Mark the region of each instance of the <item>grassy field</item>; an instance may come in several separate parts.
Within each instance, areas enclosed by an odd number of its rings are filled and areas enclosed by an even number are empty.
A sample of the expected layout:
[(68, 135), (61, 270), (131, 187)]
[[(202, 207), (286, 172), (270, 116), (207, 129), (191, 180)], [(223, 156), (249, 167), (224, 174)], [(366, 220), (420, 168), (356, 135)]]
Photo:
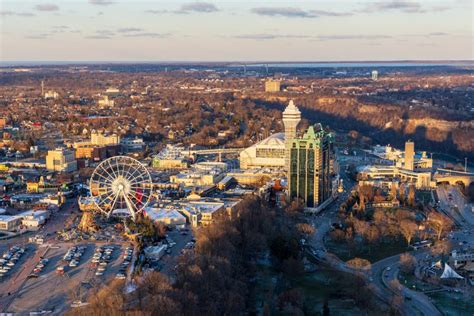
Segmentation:
[[(367, 307), (363, 310), (359, 308), (354, 300), (349, 298), (346, 292), (351, 290), (350, 281), (346, 274), (330, 270), (322, 269), (318, 268), (315, 272), (305, 273), (304, 275), (283, 281), (280, 274), (268, 266), (259, 265), (257, 277), (255, 281), (254, 295), (257, 308), (257, 312), (263, 312), (265, 302), (278, 303), (275, 299), (285, 288), (298, 288), (302, 292), (304, 299), (304, 312), (308, 315), (322, 315), (324, 301), (328, 300), (330, 315), (375, 315), (382, 314), (387, 311), (376, 310), (372, 310)], [(280, 311), (273, 304), (272, 315), (287, 315)]]
[(340, 297), (341, 293), (341, 288), (343, 281), (344, 275), (333, 271), (325, 270), (319, 270), (315, 272), (307, 274), (299, 278), (293, 280), (293, 284), (303, 290), (305, 297), (305, 304), (306, 308), (305, 312), (309, 315), (322, 315), (323, 306), (325, 299), (328, 299), (328, 304), (331, 315), (366, 315), (371, 311), (364, 311), (358, 308), (353, 299), (344, 299)]
[(437, 308), (445, 315), (447, 316), (470, 315), (474, 315), (474, 300), (467, 298), (463, 297), (463, 295), (459, 293), (447, 292), (440, 292), (438, 293), (429, 294)]
[(406, 242), (402, 240), (395, 242), (391, 243), (375, 244), (361, 244), (351, 248), (347, 243), (343, 242), (336, 242), (328, 239), (325, 244), (328, 251), (333, 253), (338, 256), (341, 260), (346, 261), (357, 257), (369, 260), (372, 263), (391, 256), (407, 251), (407, 246)]

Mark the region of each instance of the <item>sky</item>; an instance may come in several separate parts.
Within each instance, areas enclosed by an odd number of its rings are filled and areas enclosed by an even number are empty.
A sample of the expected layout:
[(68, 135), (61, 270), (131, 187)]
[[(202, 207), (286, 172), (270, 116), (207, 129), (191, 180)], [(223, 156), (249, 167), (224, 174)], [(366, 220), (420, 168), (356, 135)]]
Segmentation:
[(473, 21), (473, 5), (471, 0), (382, 0), (368, 1), (362, 0), (264, 1), (209, 1), (93, 0), (0, 0), (0, 61), (157, 61), (169, 62), (178, 61), (379, 61), (398, 60), (474, 60)]

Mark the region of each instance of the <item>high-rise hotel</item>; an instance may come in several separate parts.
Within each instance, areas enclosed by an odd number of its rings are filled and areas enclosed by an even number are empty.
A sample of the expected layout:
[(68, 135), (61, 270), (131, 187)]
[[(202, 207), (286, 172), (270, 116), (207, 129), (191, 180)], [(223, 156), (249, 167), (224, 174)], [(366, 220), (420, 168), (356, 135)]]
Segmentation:
[(288, 177), (288, 193), (291, 199), (298, 198), (302, 198), (306, 208), (316, 208), (332, 197), (332, 191), (331, 165), (334, 157), (333, 148), (333, 135), (324, 130), (319, 123), (314, 126), (310, 126), (302, 137), (295, 137), (286, 141), (289, 156)]

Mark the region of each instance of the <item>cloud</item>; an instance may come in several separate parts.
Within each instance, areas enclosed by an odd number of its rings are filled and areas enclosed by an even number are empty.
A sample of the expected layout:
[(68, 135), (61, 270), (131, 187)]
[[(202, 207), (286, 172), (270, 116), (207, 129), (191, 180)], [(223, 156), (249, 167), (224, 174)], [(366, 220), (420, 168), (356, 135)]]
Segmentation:
[(171, 11), (167, 10), (155, 10), (149, 9), (151, 10), (146, 10), (145, 13), (158, 14), (162, 14), (171, 13)]
[(456, 34), (452, 34), (444, 32), (430, 32), (432, 33), (418, 34), (415, 33), (411, 34), (403, 34), (400, 36), (409, 37), (432, 37), (449, 36), (456, 36)]
[(374, 34), (376, 35), (354, 35), (350, 34), (336, 35), (318, 35), (314, 36), (306, 35), (280, 34), (258, 33), (260, 34), (249, 34), (237, 35), (233, 37), (240, 39), (261, 40), (290, 39), (309, 39), (313, 41), (319, 41), (342, 40), (371, 40), (390, 39), (394, 37), (387, 35)]
[(51, 34), (43, 33), (42, 34), (38, 34), (28, 35), (24, 37), (27, 39), (45, 39), (51, 36), (49, 35)]
[(94, 35), (90, 36), (87, 36), (84, 38), (89, 39), (112, 39), (112, 37), (111, 36), (101, 35)]
[(138, 33), (135, 33), (125, 34), (124, 37), (139, 37), (156, 38), (165, 38), (170, 36), (170, 34), (168, 33), (164, 33), (146, 32), (142, 32)]
[(358, 10), (358, 12), (372, 13), (373, 12), (396, 11), (407, 13), (418, 13), (433, 12), (437, 12), (446, 11), (452, 8), (448, 6), (424, 6), (419, 2), (416, 1), (398, 0), (383, 1), (368, 3), (362, 10)]
[(144, 30), (140, 28), (130, 27), (128, 28), (121, 28), (117, 29), (117, 32), (122, 33), (139, 32), (143, 31)]
[(310, 12), (313, 14), (317, 16), (322, 16), (335, 17), (350, 16), (354, 14), (350, 12), (337, 12), (321, 10), (311, 10)]
[(96, 33), (100, 35), (108, 36), (112, 36), (116, 34), (112, 31), (108, 30), (96, 30)]
[(291, 7), (258, 7), (251, 9), (251, 12), (259, 15), (266, 16), (278, 16), (294, 18), (307, 18), (328, 17), (332, 17), (349, 16), (354, 14), (350, 12), (338, 12), (322, 10), (303, 10), (299, 8)]
[(315, 39), (323, 41), (336, 40), (371, 40), (384, 39), (388, 39), (392, 38), (392, 36), (386, 35), (317, 35), (319, 36), (315, 36)]
[(86, 39), (111, 39), (115, 36), (115, 32), (114, 32), (110, 30), (96, 30), (95, 33), (96, 34), (85, 36)]
[(195, 2), (191, 3), (184, 4), (177, 10), (158, 10), (150, 9), (145, 11), (145, 13), (158, 14), (188, 14), (193, 12), (202, 13), (207, 13), (218, 12), (219, 10), (214, 4), (205, 2)]
[(95, 5), (104, 5), (102, 6), (110, 5), (115, 3), (115, 1), (105, 0), (89, 0), (89, 3)]
[(264, 16), (275, 16), (292, 17), (309, 18), (313, 18), (317, 16), (311, 13), (312, 12), (301, 10), (303, 9), (288, 7), (257, 7), (257, 8), (250, 9), (253, 13)]
[(242, 39), (261, 40), (286, 39), (291, 38), (297, 39), (300, 39), (311, 38), (311, 36), (303, 35), (274, 34), (270, 34), (262, 33), (260, 34), (246, 34), (234, 36), (234, 38)]
[(27, 17), (31, 17), (35, 16), (35, 14), (26, 12), (22, 12), (4, 11), (0, 11), (0, 16), (4, 17), (9, 16), (14, 16)]
[(449, 33), (441, 32), (431, 32), (433, 33), (429, 33), (428, 36), (447, 36), (451, 35)]
[(368, 12), (387, 11), (400, 11), (408, 13), (422, 12), (422, 7), (419, 3), (411, 1), (395, 0), (380, 2), (373, 2), (368, 4), (362, 11)]
[(59, 9), (59, 7), (57, 5), (53, 4), (39, 4), (35, 6), (35, 9), (39, 11), (47, 11), (45, 12), (58, 11)]
[(197, 12), (202, 12), (207, 13), (219, 11), (219, 10), (214, 4), (205, 2), (196, 2), (192, 3), (184, 4), (181, 7), (180, 11), (185, 12), (192, 12), (190, 11)]

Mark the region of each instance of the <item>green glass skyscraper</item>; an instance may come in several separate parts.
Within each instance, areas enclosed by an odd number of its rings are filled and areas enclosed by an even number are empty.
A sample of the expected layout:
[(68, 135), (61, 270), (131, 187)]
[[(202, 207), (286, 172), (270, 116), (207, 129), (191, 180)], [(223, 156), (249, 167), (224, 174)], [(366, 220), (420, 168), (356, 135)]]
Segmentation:
[(305, 134), (301, 137), (294, 138), (287, 141), (287, 149), (289, 153), (288, 180), (288, 193), (291, 199), (298, 198), (303, 198), (306, 208), (316, 208), (331, 197), (332, 193), (331, 166), (332, 160), (334, 156), (333, 151), (333, 135), (324, 130), (320, 124), (309, 127)]

